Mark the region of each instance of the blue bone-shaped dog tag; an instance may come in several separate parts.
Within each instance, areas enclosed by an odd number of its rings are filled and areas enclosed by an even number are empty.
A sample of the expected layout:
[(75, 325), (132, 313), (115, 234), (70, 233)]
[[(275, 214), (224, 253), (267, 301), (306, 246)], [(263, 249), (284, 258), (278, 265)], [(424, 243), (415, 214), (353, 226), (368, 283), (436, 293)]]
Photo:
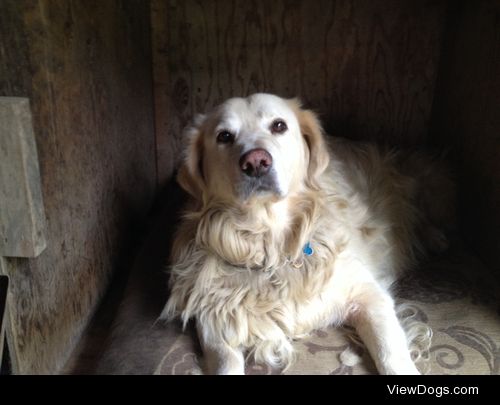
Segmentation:
[(314, 252), (313, 248), (311, 247), (309, 241), (308, 244), (307, 242), (303, 248), (303, 253), (308, 256), (311, 256)]

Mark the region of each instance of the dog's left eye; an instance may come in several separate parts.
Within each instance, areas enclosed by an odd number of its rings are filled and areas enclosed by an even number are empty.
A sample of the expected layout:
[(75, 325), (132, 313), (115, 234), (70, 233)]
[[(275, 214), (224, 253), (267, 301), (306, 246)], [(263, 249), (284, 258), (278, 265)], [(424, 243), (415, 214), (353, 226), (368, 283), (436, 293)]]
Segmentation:
[(286, 124), (283, 120), (279, 119), (276, 119), (271, 125), (270, 129), (272, 133), (276, 133), (280, 134), (285, 132), (288, 129)]

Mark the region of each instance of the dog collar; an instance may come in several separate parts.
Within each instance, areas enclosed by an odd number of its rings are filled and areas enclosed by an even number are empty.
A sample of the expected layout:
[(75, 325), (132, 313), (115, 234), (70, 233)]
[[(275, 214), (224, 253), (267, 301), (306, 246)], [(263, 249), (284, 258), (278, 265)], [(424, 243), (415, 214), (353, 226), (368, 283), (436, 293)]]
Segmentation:
[[(308, 256), (312, 256), (314, 254), (314, 250), (311, 246), (309, 241), (303, 247), (302, 251), (304, 255)], [(292, 264), (294, 268), (301, 268), (304, 264), (304, 263), (302, 259), (292, 262), (288, 258), (287, 262)], [(231, 264), (231, 263), (226, 261), (227, 264), (233, 267), (242, 268), (246, 268), (246, 267), (238, 265)], [(260, 267), (256, 267), (254, 268), (250, 268), (250, 270), (258, 270), (259, 268)]]

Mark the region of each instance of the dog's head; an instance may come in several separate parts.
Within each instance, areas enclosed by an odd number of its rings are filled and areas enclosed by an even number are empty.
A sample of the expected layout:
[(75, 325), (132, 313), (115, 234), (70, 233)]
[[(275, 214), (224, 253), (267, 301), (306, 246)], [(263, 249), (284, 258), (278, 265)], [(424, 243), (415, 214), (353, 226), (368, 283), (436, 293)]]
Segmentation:
[(178, 175), (178, 180), (182, 187), (198, 200), (214, 197), (227, 201), (238, 201), (243, 203), (256, 199), (279, 200), (306, 187), (316, 187), (318, 178), (328, 165), (328, 154), (324, 143), (321, 126), (315, 114), (308, 110), (304, 110), (296, 99), (288, 100), (269, 94), (255, 94), (246, 98), (231, 98), (207, 114), (196, 117), (192, 126), (188, 127), (184, 138), (188, 143), (184, 160)]

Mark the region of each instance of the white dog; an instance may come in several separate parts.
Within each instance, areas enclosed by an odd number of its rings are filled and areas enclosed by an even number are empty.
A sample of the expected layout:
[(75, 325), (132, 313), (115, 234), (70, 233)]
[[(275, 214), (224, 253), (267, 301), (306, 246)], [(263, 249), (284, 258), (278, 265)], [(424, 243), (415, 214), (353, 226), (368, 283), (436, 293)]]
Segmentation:
[[(180, 316), (185, 324), (194, 317), (209, 373), (224, 374), (244, 374), (244, 354), (251, 351), (257, 361), (276, 367), (286, 367), (293, 358), (292, 341), (320, 328), (347, 323), (354, 326), (382, 374), (418, 374), (410, 355), (405, 334), (397, 319), (389, 287), (401, 271), (409, 267), (423, 248), (418, 237), (424, 231), (434, 240), (442, 241), (442, 234), (420, 215), (419, 202), (425, 193), (420, 191), (418, 179), (408, 176), (408, 163), (395, 153), (382, 153), (374, 146), (334, 138), (327, 144), (317, 117), (310, 111), (302, 109), (299, 102), (267, 94), (256, 94), (246, 98), (231, 98), (207, 115), (198, 117), (186, 133), (187, 149), (178, 177), (179, 183), (192, 197), (174, 242), (170, 284), (171, 294), (160, 318), (170, 319)], [(425, 161), (421, 166), (420, 177), (432, 171)]]

